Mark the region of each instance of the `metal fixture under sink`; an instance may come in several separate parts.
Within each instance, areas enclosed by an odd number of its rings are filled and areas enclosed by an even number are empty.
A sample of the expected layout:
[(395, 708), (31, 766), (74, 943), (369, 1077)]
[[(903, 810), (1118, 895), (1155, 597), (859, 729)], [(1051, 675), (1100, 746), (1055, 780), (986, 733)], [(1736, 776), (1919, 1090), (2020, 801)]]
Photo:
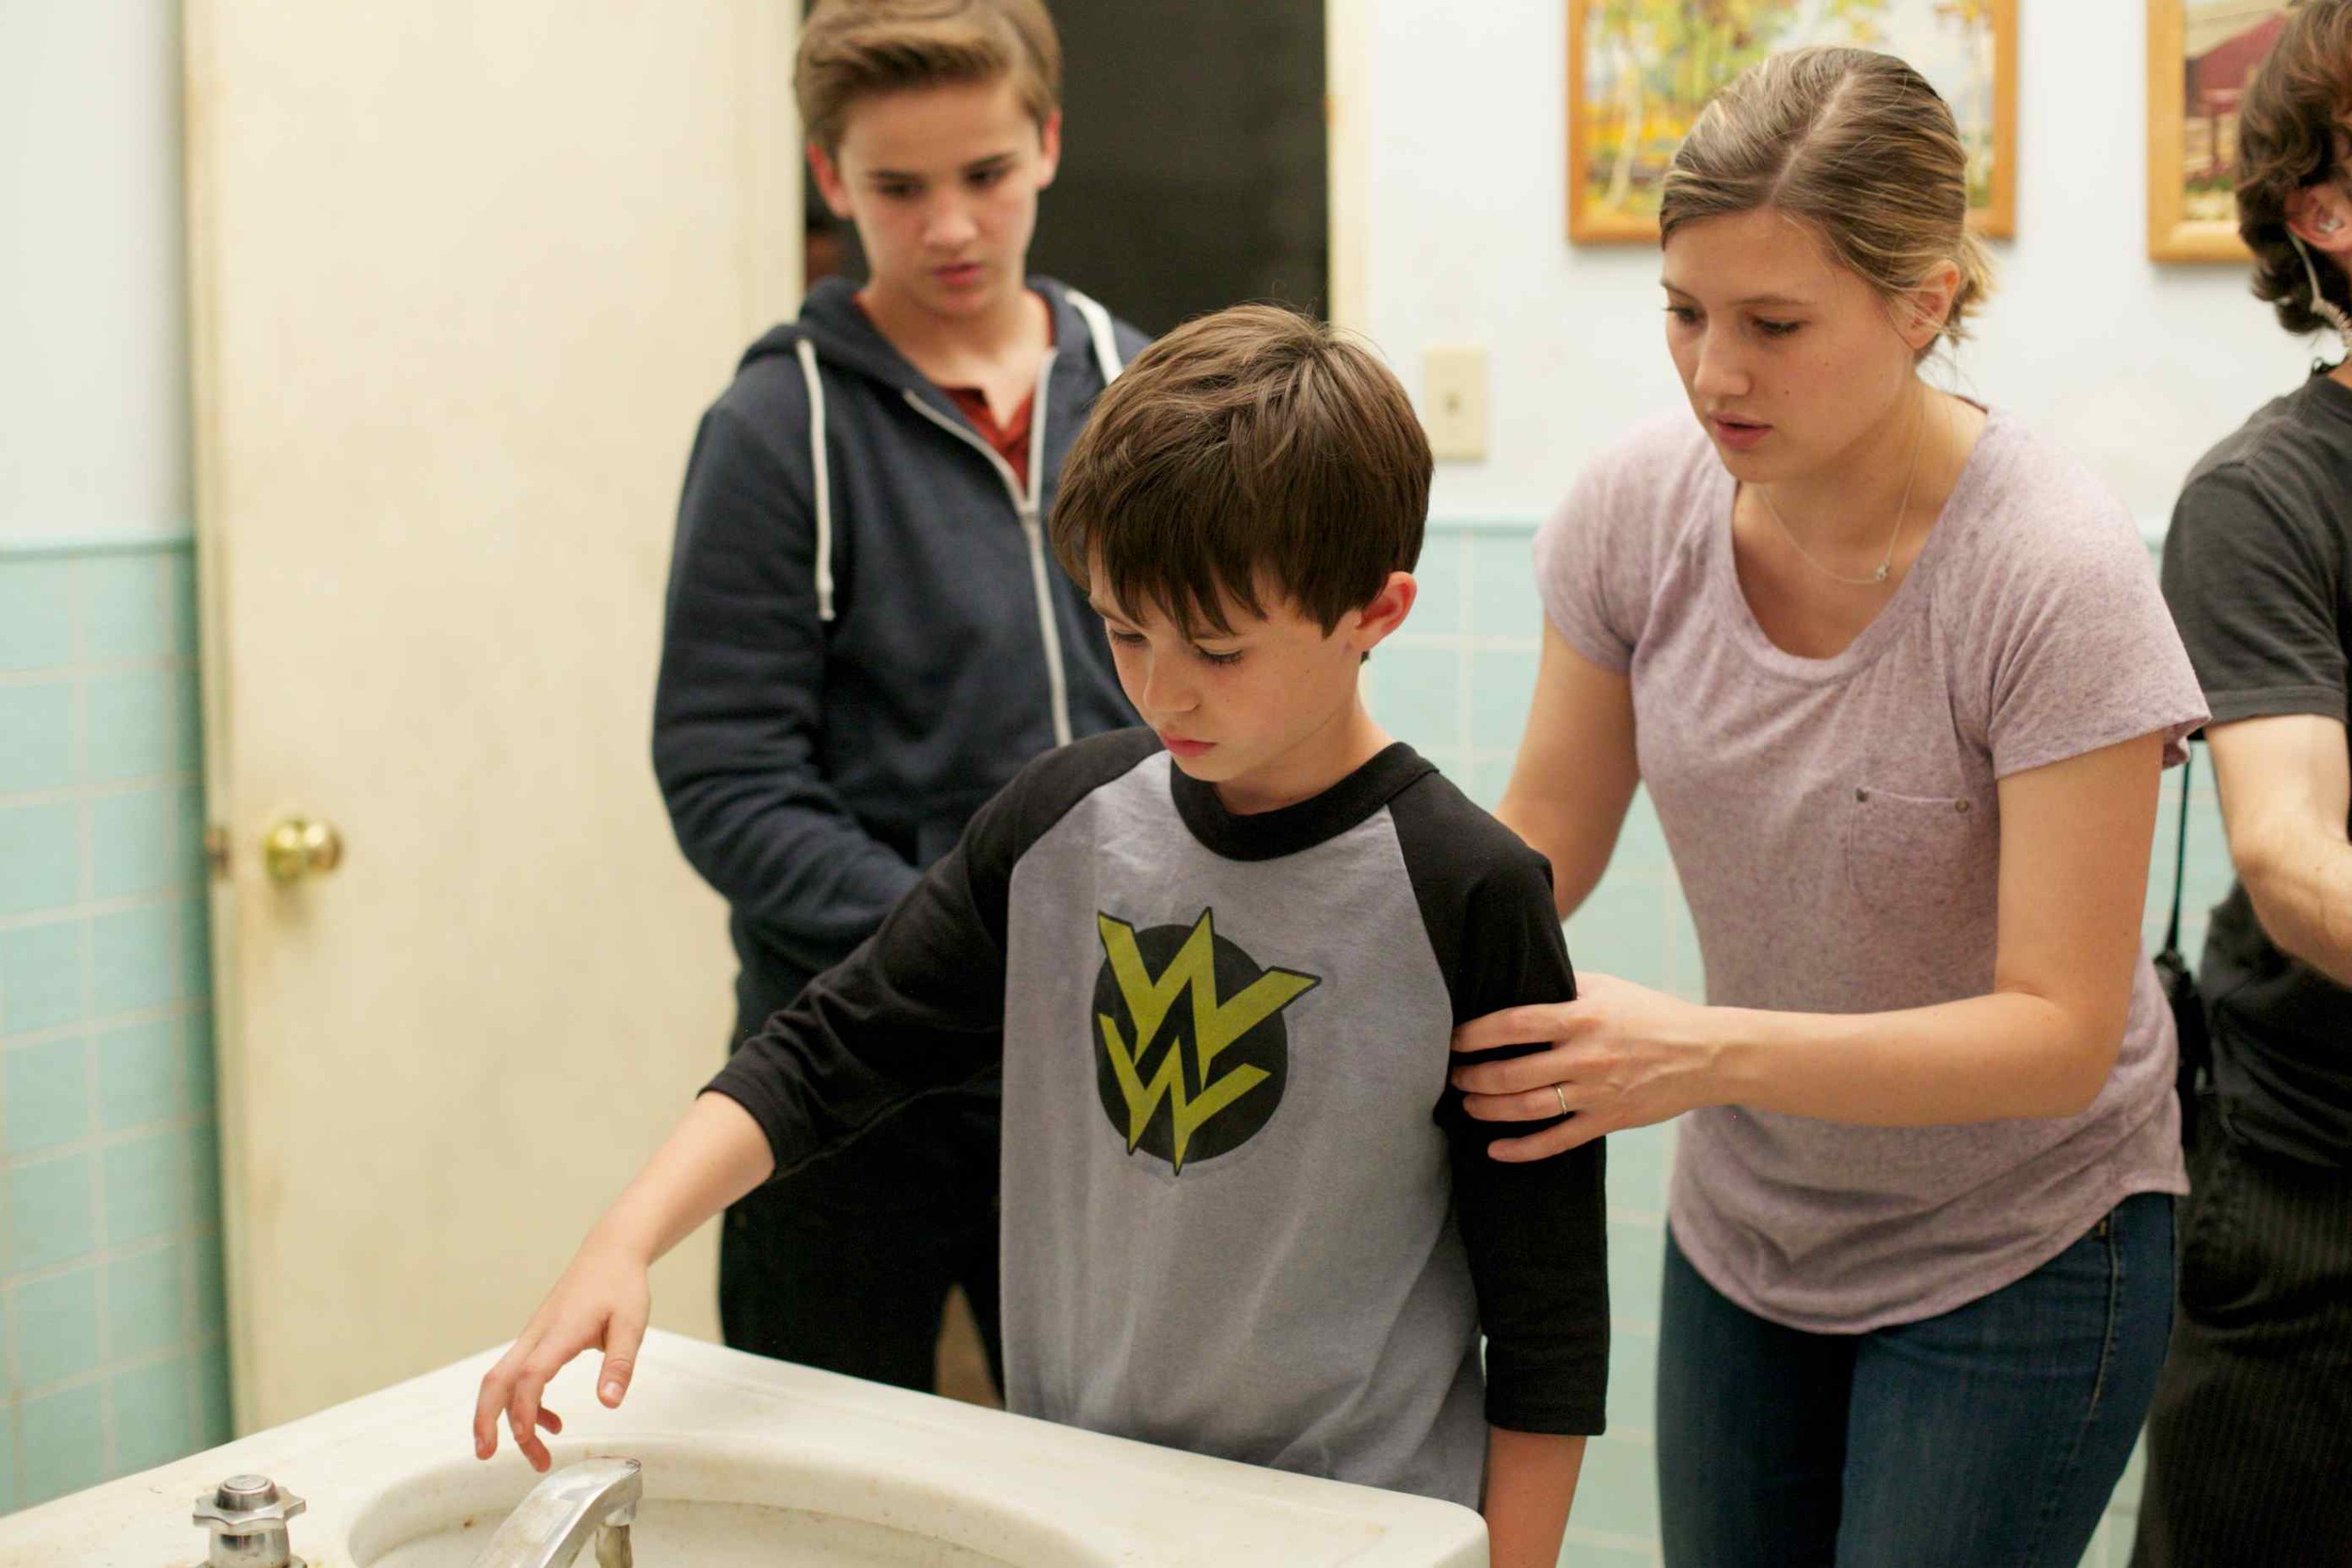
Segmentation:
[(585, 1460), (556, 1471), (540, 1481), (494, 1532), (475, 1568), (567, 1568), (593, 1535), (597, 1568), (633, 1568), (631, 1529), (643, 1494), (642, 1468), (639, 1460), (608, 1457)]
[(212, 1535), (207, 1568), (306, 1568), (301, 1560), (291, 1556), (288, 1520), (307, 1508), (303, 1498), (282, 1491), (267, 1477), (243, 1473), (224, 1480), (212, 1495), (195, 1499), (194, 1522), (206, 1527)]

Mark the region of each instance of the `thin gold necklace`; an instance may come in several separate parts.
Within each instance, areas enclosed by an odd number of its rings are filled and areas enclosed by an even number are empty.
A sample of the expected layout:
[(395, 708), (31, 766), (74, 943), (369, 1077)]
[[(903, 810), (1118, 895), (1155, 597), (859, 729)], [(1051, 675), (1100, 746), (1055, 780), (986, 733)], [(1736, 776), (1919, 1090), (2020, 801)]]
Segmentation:
[(1769, 488), (1761, 485), (1755, 487), (1767, 507), (1768, 513), (1796, 553), (1814, 569), (1837, 581), (1853, 586), (1873, 586), (1885, 583), (1890, 574), (1892, 559), (1900, 537), (1915, 483), (1924, 439), (1927, 408), (1923, 402), (1918, 421), (1914, 452), (1905, 489), (1895, 517), (1894, 526), (1882, 562), (1868, 578), (1856, 578), (1840, 573), (1823, 564), (1806, 550), (1777, 509)]

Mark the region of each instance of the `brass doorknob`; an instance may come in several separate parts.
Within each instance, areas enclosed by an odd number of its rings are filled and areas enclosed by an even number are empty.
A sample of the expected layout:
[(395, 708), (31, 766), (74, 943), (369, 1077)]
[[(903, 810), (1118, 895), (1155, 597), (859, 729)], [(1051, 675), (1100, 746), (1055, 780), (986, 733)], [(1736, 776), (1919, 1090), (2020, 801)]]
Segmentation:
[(293, 884), (311, 875), (331, 872), (341, 862), (344, 848), (340, 833), (331, 824), (294, 814), (283, 818), (271, 828), (263, 842), (263, 861), (269, 878), (281, 884)]

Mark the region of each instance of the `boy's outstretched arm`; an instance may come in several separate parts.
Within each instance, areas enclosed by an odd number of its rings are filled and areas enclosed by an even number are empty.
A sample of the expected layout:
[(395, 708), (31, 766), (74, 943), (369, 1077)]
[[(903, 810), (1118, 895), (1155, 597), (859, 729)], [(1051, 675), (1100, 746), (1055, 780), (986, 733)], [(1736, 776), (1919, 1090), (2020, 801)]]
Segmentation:
[(1587, 1441), (1585, 1437), (1522, 1433), (1496, 1427), (1490, 1429), (1486, 1488), (1483, 1512), (1488, 1527), (1491, 1568), (1552, 1568), (1558, 1563), (1566, 1524)]
[(603, 1349), (599, 1399), (614, 1407), (626, 1392), (647, 1322), (649, 1265), (698, 1227), (779, 1172), (789, 1173), (845, 1146), (922, 1095), (972, 1083), (1002, 1059), (1005, 945), (1009, 879), (1020, 855), (1080, 800), (1158, 749), (1150, 732), (1136, 731), (1079, 743), (1037, 760), (977, 813), (956, 847), (926, 872), (868, 942), (820, 975), (737, 1051), (663, 1146), (597, 1225), (520, 1338), (483, 1380), (474, 1418), (475, 1452), (485, 1459), (494, 1453), (501, 1410), (521, 1453), (542, 1471), (551, 1463), (537, 1430), (561, 1431), (561, 1423), (538, 1402), (548, 1380), (582, 1350)]
[(739, 1103), (719, 1094), (700, 1095), (675, 1131), (592, 1230), (524, 1331), (482, 1381), (473, 1424), (476, 1457), (487, 1459), (496, 1451), (498, 1416), (503, 1411), (518, 1449), (536, 1470), (547, 1471), (551, 1460), (537, 1430), (561, 1433), (561, 1418), (539, 1404), (546, 1384), (580, 1353), (596, 1347), (604, 1353), (597, 1391), (606, 1406), (617, 1407), (627, 1389), (649, 1317), (649, 1267), (694, 1229), (765, 1181), (774, 1166), (770, 1143), (757, 1122)]

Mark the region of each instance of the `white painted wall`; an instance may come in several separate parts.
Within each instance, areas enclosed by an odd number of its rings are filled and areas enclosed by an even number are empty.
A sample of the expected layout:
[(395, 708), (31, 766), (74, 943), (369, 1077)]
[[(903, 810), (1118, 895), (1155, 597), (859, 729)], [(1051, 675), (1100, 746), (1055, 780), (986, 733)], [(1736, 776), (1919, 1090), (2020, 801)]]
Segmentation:
[[(1488, 463), (1441, 467), (1435, 504), (1439, 516), (1525, 517), (1546, 511), (1587, 459), (1627, 424), (1679, 397), (1662, 346), (1652, 250), (1571, 247), (1565, 239), (1565, 0), (1359, 0), (1365, 42), (1363, 323), (1413, 383), (1427, 345), (1483, 341), (1492, 349), (1494, 436)], [(0, 0), (0, 539), (65, 540), (185, 530), (189, 512), (178, 28), (175, 0)], [(2002, 287), (1959, 366), (1960, 385), (2025, 417), (2090, 462), (2143, 521), (2160, 522), (2189, 463), (2264, 399), (2295, 384), (2312, 349), (2281, 336), (2233, 268), (2159, 267), (2144, 260), (2144, 0), (2023, 0), (2020, 239), (1997, 247)]]
[[(1629, 423), (1681, 400), (1664, 347), (1654, 248), (1570, 246), (1565, 236), (1565, 0), (1363, 0), (1369, 8), (1365, 327), (1414, 386), (1428, 345), (1481, 341), (1491, 347), (1493, 437), (1487, 463), (1441, 465), (1433, 508), (1438, 516), (1521, 517), (1549, 511), (1583, 463)], [(2091, 464), (2146, 525), (2160, 525), (2190, 464), (2263, 401), (2296, 385), (2315, 348), (2286, 337), (2248, 293), (2242, 268), (2159, 267), (2144, 260), (2144, 0), (2021, 0), (2020, 238), (1995, 246), (2001, 287), (1959, 361), (1956, 386), (2022, 417)]]
[(0, 545), (34, 541), (70, 544), (187, 531), (190, 515), (179, 29), (177, 0), (0, 0)]

